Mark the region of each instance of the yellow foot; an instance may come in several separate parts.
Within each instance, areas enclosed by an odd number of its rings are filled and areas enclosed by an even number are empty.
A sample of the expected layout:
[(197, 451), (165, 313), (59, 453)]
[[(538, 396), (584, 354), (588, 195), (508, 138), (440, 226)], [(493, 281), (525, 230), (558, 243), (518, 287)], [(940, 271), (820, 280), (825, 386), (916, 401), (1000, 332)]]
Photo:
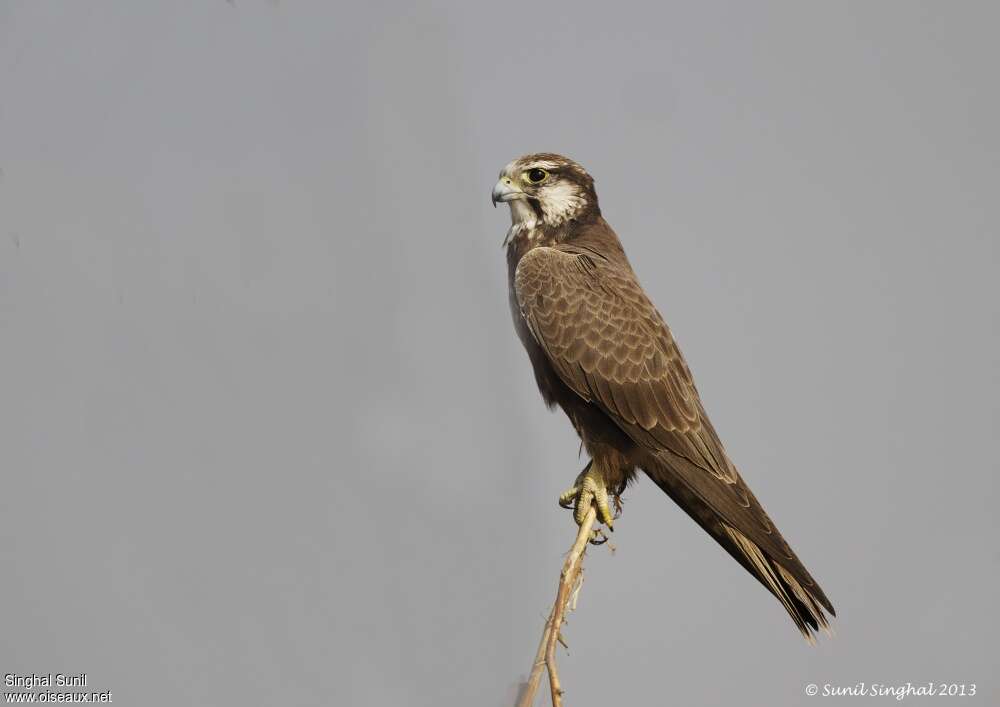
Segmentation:
[(574, 512), (574, 519), (578, 525), (582, 523), (587, 511), (592, 503), (596, 508), (598, 521), (602, 522), (613, 532), (613, 516), (609, 506), (609, 496), (604, 476), (594, 466), (592, 461), (585, 468), (576, 479), (573, 486), (561, 495), (558, 504), (564, 508), (572, 508)]

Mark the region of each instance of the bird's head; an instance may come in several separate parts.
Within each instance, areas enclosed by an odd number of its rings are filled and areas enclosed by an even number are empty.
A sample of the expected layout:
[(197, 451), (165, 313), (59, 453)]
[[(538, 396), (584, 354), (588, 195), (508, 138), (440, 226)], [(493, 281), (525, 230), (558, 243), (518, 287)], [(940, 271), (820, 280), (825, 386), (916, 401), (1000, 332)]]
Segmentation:
[(584, 216), (600, 214), (592, 177), (576, 161), (553, 153), (537, 153), (521, 157), (508, 164), (502, 171), (492, 193), (493, 204), (504, 202), (509, 204), (513, 222), (551, 227), (559, 227), (574, 219), (581, 220)]

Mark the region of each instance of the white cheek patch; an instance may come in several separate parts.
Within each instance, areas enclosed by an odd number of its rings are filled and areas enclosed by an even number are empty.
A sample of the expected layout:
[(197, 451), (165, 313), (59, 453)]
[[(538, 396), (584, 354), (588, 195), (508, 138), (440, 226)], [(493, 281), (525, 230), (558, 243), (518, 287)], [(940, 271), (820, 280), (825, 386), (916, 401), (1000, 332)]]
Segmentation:
[(585, 196), (581, 194), (577, 186), (567, 181), (558, 181), (540, 190), (539, 199), (544, 221), (551, 225), (559, 225), (573, 218), (587, 203)]

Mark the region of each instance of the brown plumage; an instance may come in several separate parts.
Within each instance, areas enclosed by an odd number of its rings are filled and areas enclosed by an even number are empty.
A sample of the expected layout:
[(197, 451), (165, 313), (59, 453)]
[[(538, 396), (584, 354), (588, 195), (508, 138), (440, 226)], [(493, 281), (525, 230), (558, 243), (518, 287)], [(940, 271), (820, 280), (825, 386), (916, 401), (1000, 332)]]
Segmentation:
[(549, 406), (559, 405), (567, 414), (610, 490), (620, 493), (640, 468), (781, 602), (803, 634), (811, 641), (813, 630), (829, 629), (824, 610), (834, 615), (832, 604), (789, 547), (730, 461), (701, 403), (689, 369), (664, 320), (642, 289), (613, 230), (601, 215), (591, 177), (575, 161), (544, 152), (520, 158), (506, 167), (494, 191), (494, 201), (510, 202), (513, 223), (506, 239), (512, 313), (515, 327), (531, 361), (540, 392)]

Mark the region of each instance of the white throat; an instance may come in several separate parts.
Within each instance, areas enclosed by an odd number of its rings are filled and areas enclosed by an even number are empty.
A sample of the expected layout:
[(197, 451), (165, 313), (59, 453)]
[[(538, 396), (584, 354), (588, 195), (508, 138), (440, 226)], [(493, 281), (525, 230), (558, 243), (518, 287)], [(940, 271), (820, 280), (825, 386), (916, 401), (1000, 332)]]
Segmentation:
[(526, 199), (517, 199), (509, 202), (512, 225), (520, 225), (524, 228), (534, 228), (537, 224), (537, 215), (532, 207)]
[(503, 245), (506, 245), (524, 235), (532, 241), (534, 229), (539, 225), (537, 215), (531, 205), (524, 199), (517, 199), (507, 202), (510, 208), (511, 220), (512, 224), (506, 235)]

